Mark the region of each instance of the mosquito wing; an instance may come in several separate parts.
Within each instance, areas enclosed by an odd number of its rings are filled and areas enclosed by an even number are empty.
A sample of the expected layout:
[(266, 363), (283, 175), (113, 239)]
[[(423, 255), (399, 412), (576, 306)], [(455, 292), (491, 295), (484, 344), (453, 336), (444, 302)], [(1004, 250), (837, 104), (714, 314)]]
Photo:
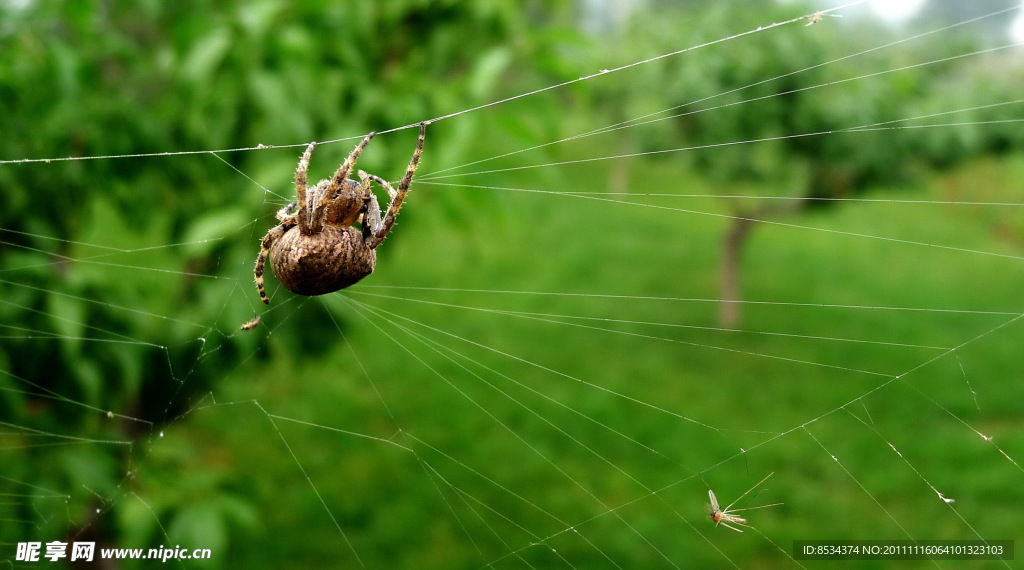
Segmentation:
[(714, 513), (720, 511), (720, 507), (716, 497), (712, 490), (709, 489), (708, 494), (709, 494), (710, 504), (711, 509)]

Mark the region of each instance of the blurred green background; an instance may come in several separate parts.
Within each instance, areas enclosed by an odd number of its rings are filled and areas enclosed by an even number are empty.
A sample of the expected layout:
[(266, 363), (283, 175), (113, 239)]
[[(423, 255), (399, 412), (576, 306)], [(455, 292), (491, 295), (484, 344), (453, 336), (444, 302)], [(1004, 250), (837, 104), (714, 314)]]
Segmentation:
[[(721, 42), (736, 34), (811, 13), (822, 6), (763, 2), (279, 1), (105, 2), (0, 3), (0, 285), (0, 567), (35, 567), (15, 560), (17, 542), (83, 539), (116, 548), (211, 548), (213, 559), (182, 564), (199, 568), (787, 567), (793, 539), (1023, 539), (1024, 361), (1021, 286), (1024, 280), (1023, 54), (1006, 46), (1013, 2), (932, 2), (910, 22), (880, 22), (864, 5), (807, 27), (804, 20)], [(372, 277), (342, 293), (315, 298), (292, 296), (268, 276), (269, 309), (260, 303), (251, 278), (260, 239), (292, 197), (294, 166), (305, 142), (345, 139), (317, 147), (310, 176), (328, 176), (363, 134), (455, 114), (430, 126), (418, 178)], [(706, 521), (707, 489), (726, 504), (770, 472), (775, 474), (746, 504), (786, 503), (749, 514), (758, 532), (734, 533)], [(400, 177), (416, 140), (412, 128), (376, 137), (358, 167), (392, 181)], [(593, 78), (469, 112), (478, 106), (594, 74)], [(695, 46), (704, 46), (623, 70), (626, 65)], [(247, 333), (238, 327), (258, 314), (262, 324)], [(120, 561), (115, 567), (151, 567), (155, 562)], [(49, 163), (21, 159), (103, 157)]]

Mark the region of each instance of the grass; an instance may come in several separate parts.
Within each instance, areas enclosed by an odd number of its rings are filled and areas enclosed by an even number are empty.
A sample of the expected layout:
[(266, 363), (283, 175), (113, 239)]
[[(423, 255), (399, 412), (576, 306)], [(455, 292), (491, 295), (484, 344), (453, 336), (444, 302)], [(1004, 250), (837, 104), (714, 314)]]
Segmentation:
[[(743, 332), (715, 331), (716, 291), (718, 249), (723, 223), (716, 200), (616, 196), (645, 206), (547, 194), (499, 193), (496, 206), (462, 225), (427, 215), (425, 204), (462, 201), (459, 188), (423, 186), (394, 237), (381, 251), (378, 274), (343, 294), (303, 302), (299, 310), (316, 314), (330, 345), (316, 361), (291, 361), (274, 331), (267, 337), (270, 361), (240, 370), (220, 387), (221, 397), (258, 400), (270, 413), (296, 421), (271, 420), (253, 405), (228, 413), (217, 407), (192, 419), (197, 434), (229, 433), (229, 471), (254, 473), (245, 495), (259, 513), (260, 528), (242, 533), (261, 542), (274, 538), (273, 549), (241, 545), (231, 558), (259, 566), (288, 567), (298, 559), (354, 562), (353, 549), (367, 566), (475, 567), (515, 551), (495, 567), (550, 566), (607, 567), (608, 557), (631, 567), (663, 566), (660, 552), (677, 563), (723, 565), (725, 556), (741, 566), (791, 566), (784, 554), (793, 539), (1024, 538), (1013, 504), (1020, 501), (1020, 470), (971, 429), (981, 430), (1012, 457), (1024, 457), (1024, 440), (1012, 429), (1021, 420), (1021, 321), (969, 311), (1020, 311), (1021, 260), (950, 250), (941, 245), (1021, 256), (1020, 241), (1009, 241), (983, 216), (963, 216), (960, 207), (857, 202), (784, 221), (803, 228), (766, 224), (756, 230), (743, 263), (745, 299), (810, 305), (744, 305)], [(785, 502), (784, 506), (750, 512), (751, 522), (768, 538), (713, 529), (702, 512), (709, 485), (724, 499), (733, 498), (770, 471), (776, 474), (749, 503)], [(872, 197), (941, 199), (946, 180)], [(752, 331), (873, 341), (877, 344), (758, 334)], [(652, 177), (678, 179), (686, 176), (654, 163)], [(1021, 195), (1019, 183), (1000, 194), (1005, 201)], [(944, 505), (928, 484), (958, 501)], [(888, 310), (879, 307), (955, 310), (951, 312)], [(712, 215), (653, 208), (662, 204)], [(821, 304), (875, 307), (859, 309), (825, 307)], [(253, 427), (230, 436), (239, 424)]]

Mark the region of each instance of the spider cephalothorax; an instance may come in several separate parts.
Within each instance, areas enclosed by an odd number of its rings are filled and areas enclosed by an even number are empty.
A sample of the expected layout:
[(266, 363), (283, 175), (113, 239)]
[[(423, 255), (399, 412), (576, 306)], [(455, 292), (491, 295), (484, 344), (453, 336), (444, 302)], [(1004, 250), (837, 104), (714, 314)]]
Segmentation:
[[(278, 211), (276, 216), (280, 224), (270, 229), (263, 239), (254, 270), (256, 284), (262, 301), (269, 304), (263, 285), (264, 264), (268, 256), (275, 275), (284, 286), (296, 294), (311, 296), (334, 292), (358, 282), (374, 270), (376, 257), (375, 249), (389, 233), (410, 186), (422, 152), (426, 125), (420, 122), (420, 130), (416, 148), (407, 169), (396, 190), (391, 184), (377, 176), (358, 170), (359, 182), (348, 178), (359, 156), (376, 133), (368, 134), (345, 160), (331, 179), (324, 179), (307, 190), (307, 169), (316, 143), (310, 143), (301, 157), (295, 175), (297, 200)], [(390, 201), (383, 219), (379, 205), (370, 185), (373, 181), (387, 190)], [(358, 221), (360, 228), (352, 226)]]

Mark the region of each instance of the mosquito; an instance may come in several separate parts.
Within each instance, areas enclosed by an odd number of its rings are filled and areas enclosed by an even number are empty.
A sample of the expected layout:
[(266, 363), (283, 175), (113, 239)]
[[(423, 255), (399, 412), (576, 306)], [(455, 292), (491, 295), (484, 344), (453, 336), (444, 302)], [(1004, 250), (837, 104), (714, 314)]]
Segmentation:
[(256, 316), (255, 318), (247, 322), (242, 324), (239, 328), (244, 331), (249, 331), (255, 329), (259, 324), (261, 320), (261, 316)]
[(825, 16), (836, 17), (843, 17), (838, 14), (831, 14), (821, 11), (811, 14), (805, 18), (809, 21), (805, 26), (810, 26), (815, 24), (821, 21)]
[(708, 492), (710, 500), (709, 511), (709, 518), (716, 523), (716, 527), (720, 524), (732, 530), (739, 532), (743, 532), (742, 530), (733, 526), (729, 523), (752, 528), (743, 517), (737, 516), (733, 513), (782, 505), (784, 503), (778, 503), (738, 509), (732, 509), (732, 507), (752, 491), (763, 483), (775, 473), (772, 472), (759, 482), (746, 491), (741, 496), (724, 508), (720, 508), (718, 501), (714, 493), (710, 488)]

